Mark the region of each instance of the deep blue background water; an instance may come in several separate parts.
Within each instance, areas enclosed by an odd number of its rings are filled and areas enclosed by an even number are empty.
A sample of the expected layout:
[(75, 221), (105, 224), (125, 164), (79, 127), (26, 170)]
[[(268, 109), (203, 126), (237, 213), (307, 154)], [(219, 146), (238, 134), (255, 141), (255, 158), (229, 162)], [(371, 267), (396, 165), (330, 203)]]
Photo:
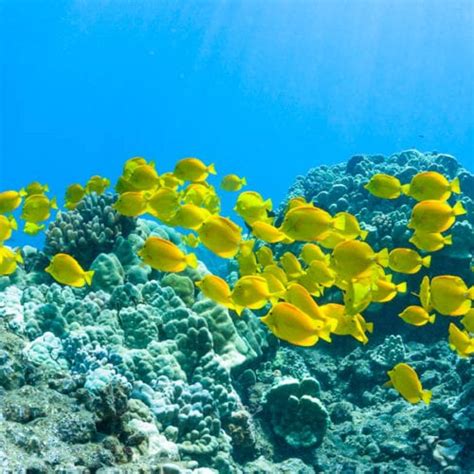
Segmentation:
[(35, 179), (49, 183), (54, 193), (62, 194), (66, 186), (97, 173), (116, 178), (125, 159), (139, 154), (157, 162), (159, 171), (168, 170), (179, 157), (196, 156), (215, 164), (221, 174), (233, 172), (246, 176), (251, 188), (279, 201), (295, 178), (317, 164), (339, 162), (357, 153), (393, 153), (413, 146), (425, 151), (436, 150), (456, 155), (467, 167), (473, 158), (474, 140), (474, 1), (357, 0), (339, 1), (270, 0), (177, 2), (173, 1), (127, 1), (1, 0), (0, 43), (1, 70), (0, 187), (17, 188)]

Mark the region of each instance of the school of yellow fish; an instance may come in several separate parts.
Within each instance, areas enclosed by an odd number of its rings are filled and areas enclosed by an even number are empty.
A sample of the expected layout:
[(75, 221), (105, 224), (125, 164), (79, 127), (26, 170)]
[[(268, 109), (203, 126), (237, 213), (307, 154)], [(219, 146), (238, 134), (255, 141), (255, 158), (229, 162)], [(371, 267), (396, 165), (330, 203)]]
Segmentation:
[[(230, 192), (239, 192), (234, 211), (250, 230), (246, 231), (230, 218), (220, 215), (220, 199), (216, 190), (207, 180), (216, 173), (214, 165), (207, 165), (197, 158), (186, 158), (177, 162), (174, 171), (158, 174), (154, 163), (139, 156), (126, 161), (115, 187), (118, 197), (113, 207), (120, 214), (131, 217), (149, 215), (169, 226), (185, 229), (184, 244), (192, 249), (202, 245), (221, 258), (235, 258), (239, 267), (239, 279), (232, 288), (223, 278), (208, 274), (195, 284), (205, 296), (240, 315), (244, 309), (258, 310), (270, 306), (261, 320), (275, 336), (294, 345), (313, 346), (321, 340), (331, 343), (334, 336), (349, 336), (366, 345), (375, 325), (366, 321), (362, 313), (371, 303), (386, 303), (407, 291), (407, 283), (398, 281), (399, 275), (410, 275), (430, 266), (431, 256), (425, 253), (435, 252), (452, 243), (451, 235), (442, 235), (453, 225), (457, 216), (467, 213), (459, 200), (452, 208), (447, 202), (453, 193), (461, 194), (458, 178), (450, 182), (438, 172), (420, 172), (409, 183), (402, 185), (397, 178), (384, 174), (375, 174), (364, 187), (373, 196), (383, 199), (395, 199), (405, 194), (415, 201), (408, 227), (414, 231), (410, 241), (423, 255), (410, 248), (383, 249), (377, 252), (365, 241), (367, 234), (353, 214), (342, 212), (332, 215), (300, 197), (289, 200), (281, 225), (276, 226), (271, 201), (254, 191), (239, 191), (247, 185), (246, 179), (230, 173), (221, 180), (220, 189)], [(435, 322), (436, 314), (460, 318), (461, 327), (454, 323), (449, 326), (448, 344), (461, 358), (474, 354), (474, 287), (469, 288), (459, 276), (440, 275), (432, 278), (425, 276), (417, 293), (421, 304), (406, 307), (398, 316), (405, 322), (418, 327)], [(57, 209), (56, 198), (48, 198), (49, 186), (34, 182), (19, 191), (9, 190), (0, 193), (0, 275), (11, 275), (22, 261), (21, 251), (13, 249), (4, 244), (18, 227), (12, 212), (21, 207), (20, 219), (24, 222), (23, 232), (34, 236), (43, 231), (53, 209)], [(181, 272), (188, 267), (197, 268), (198, 262), (194, 253), (186, 253), (170, 241), (151, 235), (138, 253), (144, 264), (162, 272)], [(389, 380), (386, 385), (393, 387), (410, 403), (430, 402), (431, 392), (423, 390), (416, 371), (402, 362), (388, 372)], [(94, 272), (84, 270), (72, 256), (62, 253), (54, 256), (45, 271), (61, 284), (79, 287), (91, 284)], [(67, 188), (64, 200), (66, 209), (73, 210), (88, 193), (103, 194), (111, 184), (107, 178), (93, 175), (85, 185), (74, 183)], [(328, 288), (336, 288), (342, 293), (343, 303), (318, 304), (318, 300)], [(303, 244), (298, 256), (289, 250), (276, 259), (271, 244), (289, 245), (295, 242)]]

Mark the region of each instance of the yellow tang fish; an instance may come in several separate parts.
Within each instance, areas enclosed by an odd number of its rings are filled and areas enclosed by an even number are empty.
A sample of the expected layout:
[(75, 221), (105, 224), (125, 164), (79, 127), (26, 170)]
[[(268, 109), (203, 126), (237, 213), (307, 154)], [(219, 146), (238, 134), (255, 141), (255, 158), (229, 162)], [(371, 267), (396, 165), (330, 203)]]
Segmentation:
[(198, 231), (198, 235), (200, 240), (203, 245), (217, 255), (223, 258), (233, 258), (238, 252), (242, 239), (241, 228), (229, 219), (219, 216), (212, 215), (201, 226)]
[(271, 224), (265, 222), (259, 221), (255, 221), (252, 225), (252, 232), (254, 236), (262, 240), (267, 243), (275, 243), (283, 241), (288, 238), (280, 230)]
[(467, 331), (463, 331), (458, 328), (454, 323), (450, 323), (449, 328), (449, 345), (452, 350), (457, 352), (460, 357), (466, 357), (471, 356), (474, 352), (474, 338), (470, 337)]
[(3, 215), (0, 215), (0, 243), (10, 239), (13, 230), (17, 230), (18, 227), (15, 218), (12, 216), (8, 217)]
[(389, 253), (389, 258), (388, 265), (390, 269), (398, 273), (411, 274), (415, 274), (420, 270), (422, 266), (429, 268), (431, 261), (431, 256), (422, 257), (414, 250), (407, 248), (396, 248)]
[(352, 240), (344, 236), (341, 232), (335, 231), (329, 231), (324, 238), (319, 239), (318, 242), (319, 245), (327, 249), (333, 249), (340, 243), (345, 241)]
[(172, 173), (170, 172), (166, 172), (168, 173), (165, 173), (160, 176), (160, 180), (161, 186), (175, 190), (176, 190), (185, 182), (178, 178)]
[(431, 304), (435, 310), (443, 315), (458, 316), (466, 314), (471, 307), (474, 296), (474, 286), (468, 288), (464, 281), (460, 277), (452, 275), (441, 275), (434, 277), (431, 281), (430, 286)]
[(340, 212), (335, 214), (334, 218), (337, 218), (341, 216), (345, 216), (344, 217), (345, 224), (343, 229), (339, 231), (346, 239), (346, 240), (350, 240), (358, 238), (365, 240), (368, 234), (368, 230), (361, 229), (360, 225), (357, 219), (354, 215), (347, 212)]
[(264, 199), (259, 193), (252, 191), (245, 191), (238, 196), (234, 210), (238, 215), (244, 219), (247, 224), (251, 225), (255, 222), (260, 221), (272, 223), (273, 219), (269, 217), (267, 211), (272, 211), (272, 203), (271, 199), (264, 200)]
[(184, 204), (179, 208), (174, 217), (172, 221), (173, 225), (176, 226), (182, 227), (186, 229), (198, 230), (202, 225), (205, 220), (209, 218), (211, 214), (207, 209), (197, 206), (193, 204)]
[(412, 215), (407, 227), (414, 229), (416, 232), (437, 233), (444, 232), (454, 224), (456, 216), (466, 214), (466, 211), (460, 201), (459, 201), (452, 207), (445, 202), (434, 200), (428, 200), (417, 203), (412, 211)]
[(312, 206), (301, 206), (292, 209), (286, 214), (282, 224), (281, 229), (286, 235), (295, 240), (304, 241), (308, 242), (321, 240), (328, 235), (329, 231), (334, 230), (343, 230), (345, 227), (345, 215), (340, 215), (336, 218), (331, 217), (329, 213), (319, 208)]
[(474, 334), (474, 308), (471, 308), (464, 316), (460, 321), (461, 323), (468, 332)]
[(215, 275), (207, 275), (201, 280), (196, 282), (196, 286), (201, 290), (206, 297), (212, 300), (217, 303), (222, 305), (230, 309), (234, 308), (231, 297), (231, 290), (229, 286), (225, 280)]
[(12, 212), (20, 206), (22, 200), (22, 196), (19, 192), (12, 190), (0, 192), (0, 214), (4, 214)]
[(106, 178), (96, 175), (93, 175), (88, 181), (85, 188), (87, 193), (91, 193), (94, 192), (99, 195), (103, 194), (110, 185), (110, 179)]
[(188, 266), (192, 268), (197, 268), (198, 264), (197, 258), (195, 254), (186, 254), (179, 249), (175, 244), (169, 241), (155, 236), (147, 237), (143, 247), (138, 252), (138, 254), (146, 265), (150, 265), (153, 269), (165, 272), (183, 272)]
[(368, 340), (366, 332), (373, 333), (373, 323), (367, 323), (361, 314), (350, 315), (346, 314), (344, 305), (334, 303), (330, 303), (320, 307), (324, 315), (329, 318), (336, 320), (337, 324), (333, 331), (334, 334), (343, 336), (346, 335), (350, 335), (360, 342), (366, 344)]
[(255, 255), (252, 251), (250, 252), (244, 252), (240, 251), (236, 257), (237, 262), (239, 267), (239, 272), (240, 276), (251, 275), (255, 274), (259, 271), (260, 267), (258, 263)]
[(354, 241), (347, 241), (337, 245), (333, 251), (332, 257), (334, 268), (337, 274), (344, 278), (351, 279), (356, 277), (369, 270), (376, 263), (384, 267), (388, 265), (388, 250), (384, 249), (377, 253), (365, 242), (353, 240)]
[(423, 326), (429, 323), (434, 324), (436, 316), (435, 314), (430, 314), (421, 306), (412, 305), (407, 307), (400, 313), (399, 312), (399, 317), (409, 324), (416, 326)]
[(64, 253), (57, 253), (52, 259), (49, 265), (44, 270), (51, 275), (56, 281), (62, 284), (75, 287), (82, 287), (85, 285), (91, 285), (94, 271), (85, 271), (75, 259), (74, 257)]
[(402, 186), (399, 180), (395, 177), (385, 174), (374, 174), (371, 178), (367, 184), (363, 187), (376, 197), (386, 199), (394, 199), (398, 198), (401, 194), (402, 190)]
[(175, 217), (180, 205), (179, 203), (180, 197), (179, 193), (174, 189), (166, 187), (162, 187), (151, 194), (147, 202), (147, 211), (156, 218), (166, 223)]
[(283, 285), (286, 289), (286, 287), (288, 283), (288, 278), (284, 270), (275, 264), (271, 264), (273, 265), (267, 265), (264, 270), (265, 272), (273, 274)]
[(296, 282), (302, 286), (312, 295), (317, 297), (322, 296), (322, 295), (324, 291), (324, 287), (321, 285), (313, 281), (313, 279), (306, 273), (304, 273), (296, 279)]
[(194, 204), (197, 206), (203, 206), (206, 199), (210, 193), (213, 193), (213, 190), (210, 185), (204, 182), (200, 182), (198, 183), (190, 183), (182, 192), (182, 199), (184, 203), (190, 204)]
[(149, 164), (144, 164), (138, 166), (134, 168), (126, 178), (128, 182), (137, 190), (144, 191), (153, 190), (159, 185), (160, 181), (159, 177), (154, 167)]
[(431, 296), (430, 281), (428, 276), (424, 276), (420, 285), (419, 295), (418, 295), (422, 306), (426, 311), (430, 311), (434, 308), (433, 307), (431, 303)]
[(51, 209), (57, 209), (58, 207), (56, 201), (56, 197), (51, 200), (46, 196), (41, 194), (32, 195), (25, 199), (22, 209), (21, 215), (21, 219), (33, 223), (38, 223), (46, 220), (50, 217), (51, 213)]
[(288, 202), (285, 209), (285, 213), (292, 209), (297, 207), (304, 206), (312, 206), (312, 203), (307, 201), (304, 197), (300, 196), (292, 198), (291, 198)]
[(128, 191), (120, 194), (117, 200), (112, 207), (118, 212), (123, 215), (130, 217), (136, 217), (142, 215), (147, 211), (148, 201), (146, 196), (143, 191)]
[(211, 214), (219, 214), (220, 210), (220, 199), (216, 193), (215, 195), (214, 188), (211, 188), (211, 190), (205, 198), (202, 206), (208, 210)]
[(43, 185), (40, 183), (36, 181), (29, 183), (25, 188), (20, 189), (20, 194), (23, 196), (29, 196), (37, 194), (44, 194), (49, 191), (49, 186), (47, 185)]
[(423, 390), (422, 385), (415, 370), (405, 363), (400, 363), (387, 373), (390, 379), (384, 386), (395, 388), (402, 396), (406, 400), (410, 403), (415, 404), (421, 401), (429, 405), (432, 396), (432, 392), (428, 390)]
[(17, 267), (17, 263), (23, 263), (23, 259), (19, 250), (14, 251), (10, 248), (6, 246), (0, 245), (0, 275), (9, 275), (15, 272)]
[(256, 255), (258, 263), (264, 268), (268, 266), (269, 265), (274, 265), (275, 263), (273, 255), (273, 252), (270, 247), (264, 246), (261, 247), (261, 248), (256, 251)]
[(255, 239), (251, 239), (247, 240), (242, 241), (240, 246), (239, 253), (240, 255), (247, 256), (251, 254), (255, 245)]
[(293, 253), (289, 252), (285, 252), (281, 257), (279, 261), (289, 279), (295, 279), (302, 275), (303, 275), (304, 271), (297, 257)]
[(115, 191), (119, 194), (123, 194), (127, 192), (136, 192), (137, 190), (124, 176), (120, 176), (115, 186)]
[(373, 285), (371, 294), (373, 303), (374, 302), (384, 303), (392, 300), (399, 293), (405, 293), (407, 290), (407, 282), (396, 284), (390, 281), (392, 279), (380, 279)]
[(247, 185), (247, 182), (245, 177), (240, 178), (240, 177), (234, 174), (230, 174), (223, 177), (220, 186), (224, 191), (232, 192), (239, 191), (243, 187)]
[(244, 308), (255, 309), (260, 309), (266, 305), (269, 300), (273, 299), (277, 296), (271, 293), (266, 279), (261, 276), (249, 275), (240, 278), (236, 283), (232, 292), (232, 300), (235, 306), (236, 312), (240, 315)]
[(191, 233), (182, 238), (183, 243), (187, 246), (192, 248), (196, 248), (199, 246), (200, 242), (199, 238), (195, 235), (195, 234)]
[(416, 231), (413, 235), (409, 240), (409, 242), (415, 245), (418, 249), (429, 252), (434, 252), (442, 249), (446, 245), (452, 245), (452, 235), (444, 236), (440, 233), (431, 233)]
[(328, 265), (325, 261), (317, 260), (313, 260), (307, 269), (306, 273), (314, 282), (323, 286), (329, 288), (333, 286), (336, 279), (336, 273)]
[[(318, 320), (327, 321), (328, 319), (319, 306), (305, 287), (297, 283), (290, 284), (285, 293), (284, 298), (287, 302), (292, 304), (312, 318)], [(337, 324), (333, 324), (333, 330)]]
[(207, 166), (200, 160), (196, 158), (184, 158), (177, 162), (174, 171), (174, 175), (179, 179), (185, 181), (197, 182), (201, 182), (206, 180), (209, 174), (217, 174), (213, 163)]
[[(124, 176), (130, 175), (133, 170), (137, 167), (139, 166), (148, 164), (148, 163), (145, 158), (141, 157), (132, 157), (126, 161), (123, 168), (123, 172)], [(154, 166), (153, 162), (149, 162), (151, 166)]]
[(65, 195), (65, 207), (70, 210), (75, 209), (79, 203), (84, 197), (86, 193), (86, 189), (80, 184), (76, 183), (67, 187)]
[(359, 281), (354, 279), (348, 282), (347, 286), (344, 291), (344, 297), (345, 313), (348, 315), (353, 316), (365, 310), (369, 306), (372, 301), (372, 287), (370, 283), (365, 280)]
[(402, 186), (402, 192), (418, 201), (429, 200), (434, 200), (445, 201), (449, 199), (452, 192), (457, 194), (461, 193), (459, 178), (455, 178), (450, 184), (444, 176), (437, 172), (431, 171), (418, 173), (414, 176), (409, 184)]
[(319, 245), (312, 243), (307, 243), (303, 245), (301, 250), (300, 257), (307, 265), (310, 265), (312, 261), (316, 260), (325, 262), (329, 264), (330, 257), (329, 255), (324, 253), (324, 252)]
[(45, 229), (45, 225), (43, 224), (39, 224), (30, 222), (26, 222), (23, 229), (24, 233), (34, 236), (38, 234), (40, 232)]
[(327, 322), (314, 319), (302, 311), (294, 305), (286, 302), (281, 302), (274, 305), (269, 312), (261, 320), (270, 330), (275, 336), (292, 344), (300, 346), (312, 346), (316, 344), (320, 338), (330, 341), (330, 331), (332, 324)]
[(282, 281), (276, 276), (274, 272), (269, 271), (265, 269), (260, 275), (266, 280), (271, 294), (285, 294), (286, 288)]

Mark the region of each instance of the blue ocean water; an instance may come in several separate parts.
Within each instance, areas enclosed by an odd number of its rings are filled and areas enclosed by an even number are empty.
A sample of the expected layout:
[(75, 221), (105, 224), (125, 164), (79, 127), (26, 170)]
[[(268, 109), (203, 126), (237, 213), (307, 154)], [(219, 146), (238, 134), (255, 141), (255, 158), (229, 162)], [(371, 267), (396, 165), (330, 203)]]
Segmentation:
[[(60, 205), (38, 237), (25, 237), (20, 226), (9, 240), (11, 206), (2, 192), (0, 207), (0, 472), (108, 472), (185, 474), (448, 473), (471, 474), (474, 463), (474, 75), (474, 5), (472, 1), (371, 0), (259, 0), (183, 2), (146, 0), (0, 1), (0, 191), (18, 189), (35, 180), (48, 184), (51, 193), (16, 200), (15, 216), (56, 195)], [(208, 182), (217, 185), (228, 172), (246, 177), (249, 187), (274, 201), (273, 210), (263, 201), (237, 215), (231, 212), (238, 193), (218, 192), (223, 205), (219, 212), (207, 200), (198, 212), (204, 218), (193, 227), (201, 241), (196, 249), (184, 239), (182, 213), (195, 174), (182, 168), (184, 183), (169, 201), (160, 201), (173, 216), (154, 218), (164, 210), (155, 199), (174, 192), (158, 183), (153, 166), (131, 164), (121, 186), (147, 190), (143, 193), (88, 192), (72, 210), (63, 207), (64, 188), (98, 174), (116, 182), (127, 159), (137, 155), (154, 161), (159, 173), (172, 170), (179, 159), (195, 155), (218, 169)], [(132, 212), (124, 202), (131, 197), (143, 207)], [(255, 220), (275, 223), (259, 230)], [(314, 206), (297, 207), (302, 197)], [(230, 216), (242, 229), (222, 218)]]
[(66, 184), (84, 181), (94, 173), (117, 178), (124, 159), (139, 155), (155, 160), (160, 171), (169, 170), (177, 159), (195, 155), (207, 162), (214, 162), (220, 174), (234, 172), (247, 177), (250, 187), (279, 202), (296, 176), (319, 164), (340, 162), (357, 153), (390, 153), (414, 147), (427, 151), (437, 150), (455, 155), (463, 164), (469, 165), (474, 147), (474, 90), (472, 83), (474, 60), (473, 2), (466, 0), (424, 2), (420, 0), (288, 1), (180, 2), (168, 1), (65, 1), (3, 0), (0, 4), (1, 90), (0, 141), (0, 187), (17, 188), (35, 179), (49, 183), (53, 192), (61, 195)]

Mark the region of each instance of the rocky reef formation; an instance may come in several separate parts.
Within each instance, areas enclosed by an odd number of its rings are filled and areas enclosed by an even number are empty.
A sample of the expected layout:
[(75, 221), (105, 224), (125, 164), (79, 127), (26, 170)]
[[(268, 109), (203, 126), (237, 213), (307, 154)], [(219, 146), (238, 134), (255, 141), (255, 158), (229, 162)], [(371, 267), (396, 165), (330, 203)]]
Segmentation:
[[(296, 348), (274, 338), (251, 310), (239, 317), (204, 297), (193, 283), (208, 271), (204, 264), (179, 274), (164, 274), (142, 266), (135, 253), (149, 235), (158, 235), (181, 245), (179, 232), (148, 220), (120, 218), (111, 207), (113, 196), (92, 196), (72, 212), (61, 212), (49, 228), (44, 252), (31, 248), (22, 249), (26, 265), (0, 281), (0, 471), (5, 472), (161, 472), (169, 474), (252, 473), (378, 472), (455, 473), (468, 472), (474, 464), (474, 367), (472, 359), (460, 359), (450, 350), (440, 328), (411, 328), (393, 315), (406, 300), (385, 306), (383, 315), (375, 304), (365, 315), (376, 323), (375, 335), (365, 347), (350, 339), (334, 337), (333, 345), (321, 342), (312, 348)], [(454, 245), (438, 253), (433, 263), (465, 273), (469, 282), (473, 247), (474, 177), (460, 166), (452, 156), (409, 151), (388, 157), (358, 156), (341, 165), (319, 167), (298, 178), (288, 197), (301, 195), (333, 213), (344, 210), (355, 213), (369, 232), (369, 242), (377, 247), (407, 245), (406, 223), (410, 208), (403, 198), (396, 202), (372, 199), (362, 186), (374, 172), (392, 173), (406, 183), (419, 170), (435, 169), (452, 178), (459, 175), (468, 214), (453, 227)], [(422, 384), (434, 392), (430, 406), (408, 404), (393, 390), (383, 387), (387, 370), (404, 360), (422, 374)], [(60, 286), (42, 271), (49, 256), (57, 252), (67, 252), (95, 271), (92, 287), (77, 289)], [(441, 326), (450, 320), (442, 318)]]

